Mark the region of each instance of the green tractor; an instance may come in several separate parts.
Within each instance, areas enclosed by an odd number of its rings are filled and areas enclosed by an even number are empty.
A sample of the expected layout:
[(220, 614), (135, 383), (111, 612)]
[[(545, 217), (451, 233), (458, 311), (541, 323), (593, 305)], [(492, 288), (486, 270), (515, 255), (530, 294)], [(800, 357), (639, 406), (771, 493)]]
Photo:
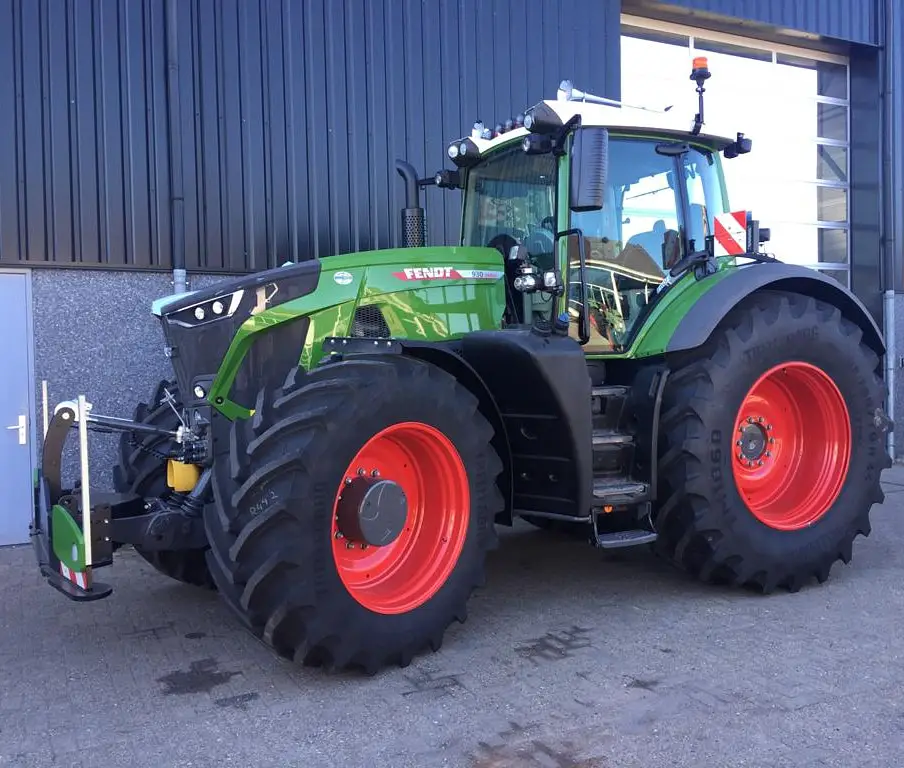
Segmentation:
[[(243, 624), (279, 654), (299, 663), (374, 671), (438, 648), (452, 620), (464, 621), (472, 590), (484, 583), (486, 555), (497, 545), (497, 529), (520, 518), (540, 527), (568, 529), (600, 548), (646, 545), (701, 580), (770, 592), (825, 581), (835, 560), (850, 561), (855, 537), (870, 534), (870, 507), (884, 500), (879, 476), (891, 462), (882, 437), (889, 428), (879, 362), (886, 350), (879, 329), (858, 299), (833, 279), (765, 254), (768, 233), (746, 211), (729, 208), (721, 164), (751, 151), (750, 138), (711, 136), (702, 131), (706, 60), (694, 60), (699, 110), (690, 127), (677, 125), (671, 113), (629, 107), (578, 91), (564, 80), (557, 95), (492, 131), (481, 124), (447, 148), (454, 167), (422, 180), (406, 162), (397, 163), (408, 197), (402, 215), (404, 247), (294, 263), (155, 302), (174, 375), (129, 420), (94, 414), (84, 396), (57, 405), (47, 424), (31, 534), (39, 567), (49, 583), (73, 600), (101, 599), (113, 591), (94, 576), (127, 543), (173, 579), (214, 588)], [(461, 191), (463, 216), (459, 244), (426, 247), (421, 189), (431, 185)], [(87, 431), (117, 431), (123, 440), (114, 493), (90, 488)], [(80, 479), (65, 487), (60, 473), (64, 442), (74, 430), (80, 439)]]

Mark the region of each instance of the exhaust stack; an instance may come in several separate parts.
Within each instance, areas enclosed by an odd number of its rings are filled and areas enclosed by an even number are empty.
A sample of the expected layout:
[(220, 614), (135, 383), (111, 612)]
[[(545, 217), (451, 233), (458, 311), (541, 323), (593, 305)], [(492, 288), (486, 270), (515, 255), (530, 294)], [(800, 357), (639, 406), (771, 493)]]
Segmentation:
[(405, 182), (406, 200), (401, 219), (403, 247), (415, 248), (424, 246), (426, 242), (426, 231), (425, 210), (420, 206), (419, 195), (419, 185), (416, 171), (412, 165), (402, 160), (396, 160), (396, 170)]

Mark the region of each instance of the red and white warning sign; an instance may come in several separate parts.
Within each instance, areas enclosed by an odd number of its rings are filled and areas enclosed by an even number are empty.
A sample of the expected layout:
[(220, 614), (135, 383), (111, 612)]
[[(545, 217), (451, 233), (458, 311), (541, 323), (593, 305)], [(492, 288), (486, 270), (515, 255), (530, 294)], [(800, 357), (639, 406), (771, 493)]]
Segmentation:
[(747, 221), (748, 215), (746, 211), (737, 211), (716, 215), (714, 223), (714, 256), (734, 256), (744, 254), (747, 250)]
[(77, 586), (86, 591), (90, 585), (90, 575), (84, 571), (77, 571), (68, 567), (64, 563), (60, 562), (60, 572), (63, 577)]
[(394, 272), (393, 276), (401, 280), (411, 281), (432, 280), (457, 280), (466, 279), (489, 280), (497, 280), (503, 276), (503, 272), (498, 270), (461, 269), (450, 267), (413, 267), (405, 268), (400, 272)]

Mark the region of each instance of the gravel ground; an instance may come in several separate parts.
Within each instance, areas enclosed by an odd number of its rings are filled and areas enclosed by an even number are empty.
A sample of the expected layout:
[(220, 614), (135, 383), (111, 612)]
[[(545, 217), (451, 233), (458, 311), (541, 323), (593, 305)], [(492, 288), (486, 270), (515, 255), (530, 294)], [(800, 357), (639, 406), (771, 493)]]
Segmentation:
[(827, 584), (767, 597), (697, 584), (643, 550), (606, 553), (521, 526), (503, 533), (501, 549), (491, 556), (488, 585), (473, 598), (468, 622), (451, 627), (442, 650), (371, 678), (290, 667), (239, 628), (214, 594), (177, 584), (157, 574), (129, 549), (102, 576), (116, 588), (111, 598), (91, 604), (72, 604), (41, 581), (29, 547), (0, 549), (0, 578), (7, 588), (0, 604), (0, 766), (256, 766), (341, 767), (600, 768), (607, 766), (898, 766), (904, 753), (904, 654), (900, 648), (904, 597), (904, 467), (886, 472), (887, 503), (873, 511), (873, 535), (857, 541), (851, 566), (836, 565)]

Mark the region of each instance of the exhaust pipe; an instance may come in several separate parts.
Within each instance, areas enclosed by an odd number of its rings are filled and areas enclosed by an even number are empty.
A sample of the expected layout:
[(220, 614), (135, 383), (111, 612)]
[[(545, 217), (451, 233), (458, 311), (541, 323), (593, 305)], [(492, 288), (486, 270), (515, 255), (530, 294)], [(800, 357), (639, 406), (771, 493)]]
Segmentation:
[(405, 206), (402, 210), (402, 233), (403, 247), (413, 248), (425, 246), (426, 241), (426, 231), (425, 210), (420, 206), (419, 195), (419, 186), (416, 171), (412, 165), (402, 160), (396, 160), (396, 170), (405, 182)]

